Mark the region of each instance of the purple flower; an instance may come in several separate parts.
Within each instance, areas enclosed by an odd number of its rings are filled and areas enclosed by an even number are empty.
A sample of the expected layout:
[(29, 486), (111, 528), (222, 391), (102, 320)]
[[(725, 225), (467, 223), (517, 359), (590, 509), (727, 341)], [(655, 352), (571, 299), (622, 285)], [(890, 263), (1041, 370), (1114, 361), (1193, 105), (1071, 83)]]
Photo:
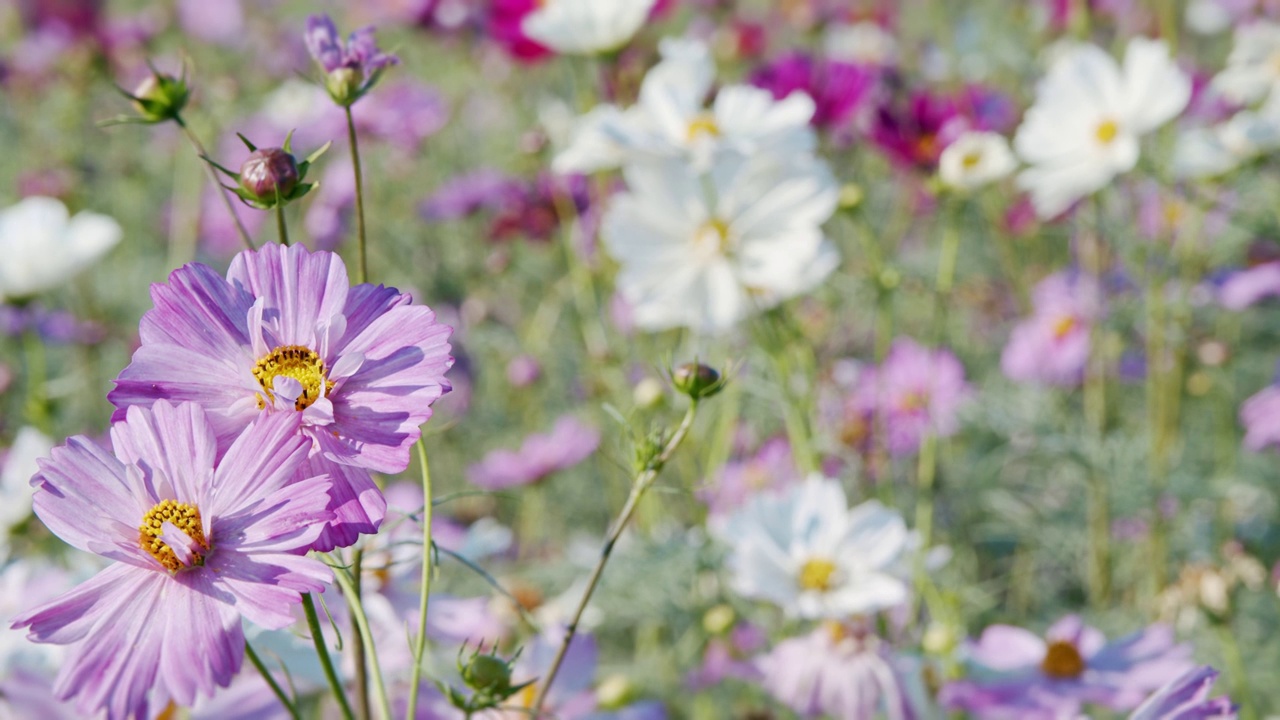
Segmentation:
[(767, 692), (804, 717), (830, 716), (847, 720), (871, 720), (882, 717), (892, 720), (911, 720), (918, 716), (911, 705), (892, 654), (881, 640), (863, 629), (829, 621), (806, 635), (785, 640), (755, 662), (763, 676), (762, 685)]
[(859, 413), (882, 423), (887, 436), (887, 448), (895, 456), (909, 455), (917, 451), (926, 436), (949, 437), (959, 429), (958, 410), (972, 395), (972, 389), (965, 380), (963, 367), (953, 354), (946, 350), (932, 351), (907, 337), (895, 340), (881, 367), (864, 371), (849, 401)]
[(807, 93), (817, 106), (810, 123), (817, 128), (833, 130), (843, 129), (855, 122), (862, 111), (868, 108), (879, 85), (881, 71), (877, 68), (813, 57), (798, 51), (783, 55), (755, 71), (749, 80), (752, 84), (770, 91), (776, 99), (780, 100), (797, 91)]
[(762, 444), (754, 456), (726, 463), (717, 478), (697, 492), (698, 498), (708, 505), (710, 514), (719, 515), (730, 513), (742, 506), (751, 495), (762, 490), (778, 490), (798, 482), (802, 477), (794, 461), (790, 445), (786, 438), (772, 438)]
[(1076, 716), (1082, 704), (1097, 704), (1116, 710), (1132, 709), (1169, 679), (1191, 668), (1190, 646), (1175, 644), (1172, 629), (1158, 624), (1109, 643), (1100, 631), (1085, 625), (1078, 616), (1071, 615), (1054, 624), (1043, 639), (1028, 630), (1006, 625), (989, 626), (970, 648), (970, 659), (980, 667), (973, 677), (946, 685), (939, 699), (948, 708), (968, 711), (981, 718), (1053, 719)]
[(550, 434), (533, 434), (527, 437), (517, 451), (499, 450), (490, 453), (479, 463), (468, 468), (468, 477), (473, 484), (486, 489), (493, 490), (532, 484), (557, 471), (572, 467), (592, 454), (599, 445), (601, 433), (593, 427), (584, 424), (570, 415), (559, 418)]
[(1246, 400), (1241, 407), (1239, 414), (1240, 420), (1246, 431), (1244, 442), (1245, 447), (1253, 451), (1260, 451), (1269, 446), (1280, 446), (1280, 387), (1274, 384), (1268, 386)]
[(344, 68), (360, 71), (364, 77), (399, 62), (397, 57), (383, 53), (377, 46), (372, 25), (351, 33), (345, 47), (333, 21), (327, 14), (308, 16), (305, 37), (307, 48), (313, 59), (328, 73)]
[(1096, 282), (1087, 276), (1062, 272), (1047, 277), (1035, 288), (1033, 296), (1034, 313), (1015, 327), (1002, 354), (1001, 367), (1006, 376), (1015, 381), (1067, 386), (1078, 384), (1081, 380), (1089, 356), (1091, 327), (1101, 314), (1100, 291)]
[(233, 261), (225, 279), (204, 264), (192, 263), (171, 273), (168, 283), (152, 285), (153, 309), (144, 314), (140, 326), (141, 345), (107, 397), (118, 408), (113, 419), (120, 420), (130, 406), (148, 406), (158, 399), (198, 402), (205, 409), (221, 443), (229, 442), (264, 410), (301, 416), (301, 432), (313, 441), (312, 465), (333, 477), (334, 526), (318, 541), (317, 550), (354, 542), (357, 533), (375, 531), (385, 512), (385, 502), (367, 472), (398, 473), (408, 467), (410, 450), (432, 412), (430, 405), (451, 387), (443, 375), (451, 365), (448, 327), (436, 322), (434, 313), (393, 288), (363, 284), (351, 288), (343, 261), (332, 253), (269, 244), (256, 251), (241, 252)]
[(303, 556), (333, 515), (327, 510), (329, 482), (324, 476), (298, 478), (310, 444), (298, 431), (299, 416), (267, 412), (254, 419), (221, 455), (212, 423), (198, 405), (157, 402), (151, 409), (130, 408), (124, 421), (111, 428), (114, 456), (85, 437), (73, 437), (42, 464), (36, 479), (35, 512), (49, 529), (71, 545), (117, 562), (74, 590), (15, 619), (12, 626), (29, 628), (31, 641), (73, 646), (53, 685), (57, 698), (78, 697), (77, 707), (85, 714), (105, 709), (109, 718), (148, 717), (148, 709), (173, 701), (183, 706), (228, 684), (239, 669), (243, 654), (242, 618), (269, 628), (282, 628), (295, 622), (291, 611), (302, 593), (321, 591), (332, 575), (323, 563)]
[(733, 628), (726, 638), (713, 638), (708, 642), (701, 665), (689, 674), (685, 682), (690, 689), (698, 691), (720, 685), (725, 679), (734, 678), (757, 684), (761, 678), (761, 672), (749, 655), (759, 651), (766, 642), (765, 634), (761, 629), (748, 623), (743, 623)]
[(1280, 262), (1266, 262), (1250, 268), (1233, 273), (1225, 279), (1218, 290), (1218, 301), (1226, 308), (1236, 311), (1241, 311), (1269, 297), (1280, 296)]
[(1223, 697), (1209, 699), (1208, 695), (1218, 673), (1208, 666), (1201, 666), (1189, 670), (1158, 690), (1131, 714), (1128, 720), (1236, 720), (1236, 710), (1229, 698)]
[(332, 20), (328, 15), (314, 15), (308, 17), (305, 36), (305, 42), (312, 57), (326, 72), (325, 87), (331, 97), (338, 105), (350, 107), (375, 85), (384, 69), (399, 62), (397, 57), (382, 52), (377, 46), (372, 25), (351, 33), (345, 47)]
[(414, 150), (427, 138), (441, 130), (448, 122), (450, 110), (448, 103), (437, 89), (411, 79), (386, 84), (379, 93), (370, 96), (368, 100), (353, 107), (353, 118), (360, 132), (392, 143), (405, 150)]
[(483, 210), (501, 211), (521, 203), (524, 192), (523, 183), (518, 179), (493, 169), (480, 169), (451, 179), (420, 205), (420, 214), (428, 221), (442, 221), (459, 219)]
[(541, 367), (536, 358), (530, 355), (522, 354), (512, 359), (507, 365), (506, 374), (508, 382), (515, 388), (522, 388), (530, 386), (541, 377)]

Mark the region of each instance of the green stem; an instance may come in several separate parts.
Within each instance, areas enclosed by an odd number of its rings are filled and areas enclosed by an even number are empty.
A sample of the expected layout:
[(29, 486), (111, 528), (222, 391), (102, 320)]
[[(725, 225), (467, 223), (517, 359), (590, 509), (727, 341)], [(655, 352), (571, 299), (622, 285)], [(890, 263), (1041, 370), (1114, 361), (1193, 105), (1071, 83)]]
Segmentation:
[(347, 123), (348, 137), (355, 180), (355, 192), (358, 246), (357, 283), (368, 283), (367, 245), (363, 193), (362, 171), (358, 147), (356, 130), (350, 107), (348, 105), (345, 109)]
[[(327, 649), (314, 602), (311, 594), (304, 594), (302, 598), (304, 611), (312, 640), (328, 683), (339, 704), (344, 720), (355, 720), (353, 712), (341, 683), (338, 677)], [(335, 577), (341, 573), (336, 572)]]
[(1229, 620), (1217, 626), (1223, 652), (1225, 664), (1232, 688), (1231, 697), (1240, 705), (1239, 720), (1257, 720), (1259, 716), (1247, 674), (1247, 668), (1237, 639)]
[(229, 197), (228, 192), (221, 184), (215, 170), (206, 159), (208, 155), (202, 143), (180, 116), (176, 116), (175, 121), (181, 129), (198, 156), (215, 191), (222, 201), (233, 221), (238, 235), (246, 249), (253, 250), (254, 248), (250, 235), (244, 226)]
[[(1088, 476), (1088, 521), (1090, 545), (1089, 587), (1091, 599), (1096, 607), (1105, 607), (1111, 592), (1111, 574), (1109, 485), (1101, 466), (1106, 432), (1106, 397), (1107, 367), (1102, 329), (1096, 321), (1091, 331), (1089, 354), (1085, 370), (1083, 403), (1086, 427), (1093, 451)], [(1102, 209), (1100, 201), (1096, 200), (1096, 225), (1089, 231), (1080, 234), (1079, 256), (1081, 264), (1096, 287), (1098, 305), (1102, 302), (1103, 265), (1102, 232)]]
[(334, 576), (337, 583), (342, 590), (359, 632), (363, 635), (368, 650), (367, 655), (375, 683), (380, 716), (384, 720), (391, 720), (392, 716), (389, 701), (372, 635), (369, 628), (367, 616), (358, 592), (355, 588), (353, 581), (346, 570), (342, 568), (335, 568)]
[(296, 707), (270, 673), (250, 644), (246, 640), (245, 649), (246, 655), (284, 707), (293, 720), (300, 720), (300, 716)]
[(419, 615), (419, 626), (413, 650), (414, 658), (407, 711), (405, 716), (406, 720), (415, 720), (422, 670), (422, 662), (426, 647), (427, 617), (432, 567), (431, 558), (432, 536), (432, 511), (433, 503), (430, 473), (426, 448), (424, 439), (420, 438), (417, 444), (417, 451), (422, 470), (422, 484), (424, 503), (422, 524), (423, 528), (423, 565), (420, 592)]
[(26, 389), (27, 393), (26, 410), (29, 422), (46, 435), (52, 435), (52, 425), (47, 390), (47, 364), (44, 343), (35, 329), (29, 329), (23, 332), (23, 346), (26, 359)]
[[(351, 620), (353, 661), (355, 678), (356, 696), (356, 708), (362, 720), (368, 720), (372, 717), (368, 684), (368, 672), (364, 636), (354, 616)], [(361, 586), (363, 551), (358, 549), (354, 552), (351, 567), (351, 571), (355, 579), (353, 585), (358, 600), (362, 590)]]
[(275, 210), (279, 239), (282, 245), (289, 246), (290, 244), (285, 217), (284, 212), (284, 205), (277, 205)]
[(566, 628), (562, 642), (544, 678), (538, 688), (536, 699), (531, 707), (530, 716), (532, 720), (539, 720), (543, 706), (577, 630), (579, 623), (594, 592), (619, 538), (628, 525), (642, 497), (652, 484), (663, 467), (686, 437), (693, 423), (699, 404), (695, 398), (691, 403), (679, 426), (658, 455), (634, 480), (626, 503), (610, 529), (596, 565), (588, 579), (587, 585)]

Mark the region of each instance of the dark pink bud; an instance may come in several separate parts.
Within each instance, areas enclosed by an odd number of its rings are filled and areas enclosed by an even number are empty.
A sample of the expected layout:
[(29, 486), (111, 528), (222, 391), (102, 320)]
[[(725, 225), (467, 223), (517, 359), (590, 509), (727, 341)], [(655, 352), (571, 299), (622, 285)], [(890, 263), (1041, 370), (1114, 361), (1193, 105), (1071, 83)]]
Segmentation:
[(287, 198), (299, 182), (299, 171), (296, 159), (291, 154), (280, 148), (262, 148), (251, 153), (240, 168), (239, 179), (241, 187), (247, 192), (264, 201), (274, 200), (278, 193), (280, 198)]

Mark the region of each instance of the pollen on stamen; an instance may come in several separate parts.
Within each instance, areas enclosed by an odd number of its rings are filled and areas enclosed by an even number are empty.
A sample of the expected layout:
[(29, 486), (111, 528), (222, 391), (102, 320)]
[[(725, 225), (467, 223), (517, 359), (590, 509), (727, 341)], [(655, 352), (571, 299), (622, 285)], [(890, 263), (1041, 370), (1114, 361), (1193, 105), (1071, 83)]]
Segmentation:
[(306, 409), (322, 396), (333, 389), (334, 383), (327, 379), (327, 369), (322, 358), (310, 348), (295, 345), (280, 347), (258, 360), (252, 372), (264, 392), (257, 395), (259, 410), (274, 400), (273, 388), (275, 377), (284, 376), (297, 380), (303, 388), (295, 403), (295, 408), (300, 411)]
[(167, 569), (175, 572), (184, 566), (175, 553), (162, 539), (164, 523), (169, 522), (188, 535), (203, 551), (194, 551), (192, 565), (201, 567), (210, 545), (203, 531), (202, 521), (199, 511), (195, 506), (170, 500), (165, 500), (156, 504), (145, 514), (139, 527), (139, 545)]
[(798, 582), (801, 589), (827, 593), (835, 585), (837, 570), (836, 564), (826, 558), (812, 558), (805, 562), (800, 570)]
[(1109, 119), (1100, 123), (1095, 130), (1097, 140), (1103, 145), (1107, 145), (1116, 139), (1119, 132), (1119, 126), (1116, 121)]
[(714, 116), (709, 113), (702, 113), (692, 119), (689, 124), (687, 130), (687, 137), (689, 141), (695, 140), (699, 137), (704, 135), (712, 138), (720, 136), (721, 132), (718, 124)]

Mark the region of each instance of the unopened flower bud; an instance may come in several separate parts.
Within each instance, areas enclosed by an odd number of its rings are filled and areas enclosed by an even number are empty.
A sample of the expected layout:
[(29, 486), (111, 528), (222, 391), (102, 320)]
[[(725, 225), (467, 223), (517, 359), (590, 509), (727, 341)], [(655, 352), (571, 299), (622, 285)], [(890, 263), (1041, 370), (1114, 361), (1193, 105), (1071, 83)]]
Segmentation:
[(615, 674), (604, 679), (598, 686), (596, 693), (599, 706), (606, 710), (614, 710), (622, 708), (632, 702), (635, 698), (636, 692), (633, 684), (625, 675)]
[(133, 104), (143, 121), (150, 123), (164, 122), (178, 117), (189, 97), (189, 91), (184, 80), (165, 73), (152, 72), (132, 92)]
[(462, 670), (462, 677), (467, 686), (478, 692), (501, 697), (510, 686), (511, 680), (511, 669), (505, 661), (493, 655), (476, 654)]
[(299, 178), (299, 171), (296, 159), (291, 154), (280, 148), (264, 148), (253, 151), (240, 168), (239, 181), (242, 188), (260, 201), (270, 202), (278, 198), (287, 198), (297, 185)]
[(646, 377), (638, 382), (633, 389), (633, 400), (637, 407), (647, 409), (655, 407), (661, 403), (665, 395), (665, 388), (659, 380), (651, 377)]
[(838, 198), (838, 204), (840, 209), (845, 210), (852, 210), (858, 207), (865, 198), (865, 194), (861, 187), (855, 184), (850, 183), (842, 186), (839, 191)]
[(732, 607), (726, 604), (720, 604), (707, 611), (702, 620), (704, 630), (710, 635), (720, 635), (732, 628), (736, 618), (736, 614)]
[(696, 400), (712, 396), (720, 391), (724, 385), (719, 372), (709, 366), (699, 363), (687, 363), (676, 368), (672, 373), (672, 381), (677, 390)]

